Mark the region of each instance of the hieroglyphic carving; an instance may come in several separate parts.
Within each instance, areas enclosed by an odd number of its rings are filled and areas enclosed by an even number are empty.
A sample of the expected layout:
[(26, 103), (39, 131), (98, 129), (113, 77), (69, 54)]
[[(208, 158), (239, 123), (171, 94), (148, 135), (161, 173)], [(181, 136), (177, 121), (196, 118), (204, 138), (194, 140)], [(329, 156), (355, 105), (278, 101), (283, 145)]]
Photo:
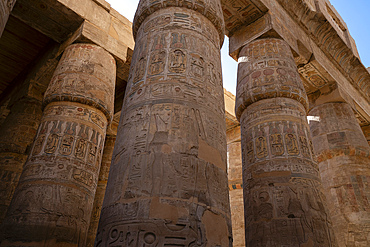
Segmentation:
[[(19, 235), (22, 235), (22, 240), (26, 245), (30, 243), (38, 245), (72, 244), (81, 246), (85, 245), (97, 182), (108, 119), (111, 119), (113, 106), (108, 104), (113, 102), (111, 98), (104, 102), (104, 97), (114, 96), (114, 85), (115, 71), (113, 66), (115, 62), (110, 54), (95, 45), (81, 44), (68, 46), (57, 68), (45, 96), (46, 105), (38, 132), (29, 158), (26, 163), (13, 199), (10, 210), (4, 222), (4, 236), (9, 243), (14, 242), (19, 243)], [(86, 96), (82, 96), (80, 89), (71, 87), (75, 80), (65, 80), (59, 85), (54, 84), (58, 78), (66, 77), (74, 77), (78, 80), (91, 77), (84, 85)], [(106, 85), (104, 92), (95, 99), (94, 95), (102, 84)], [(97, 56), (99, 57), (99, 67), (95, 64)], [(95, 87), (94, 82), (102, 82)], [(64, 69), (69, 66), (70, 70)], [(109, 74), (103, 75), (104, 71)]]
[[(187, 10), (188, 5), (174, 8), (169, 6), (177, 5), (176, 1), (166, 1), (159, 5), (154, 2), (140, 1), (137, 14), (145, 17), (136, 20), (134, 26), (141, 23), (135, 35), (136, 43), (125, 100), (114, 153), (97, 236), (98, 246), (135, 243), (135, 245), (152, 246), (163, 245), (202, 246), (208, 243), (214, 246), (230, 246), (230, 225), (226, 168), (226, 146), (224, 114), (224, 107), (221, 99), (223, 92), (221, 78), (220, 48), (218, 31), (206, 17), (196, 11)], [(211, 228), (215, 219), (220, 222), (222, 234), (216, 237)], [(140, 11), (146, 8), (146, 4), (158, 6), (149, 17)], [(219, 1), (213, 1), (205, 11), (217, 10), (221, 14)], [(145, 64), (141, 59), (148, 59)], [(210, 212), (207, 207), (213, 208)], [(154, 24), (159, 20), (159, 25)]]
[[(318, 158), (318, 164), (320, 169), (320, 173), (323, 178), (324, 191), (328, 196), (328, 207), (332, 216), (336, 236), (341, 246), (362, 245), (368, 244), (370, 240), (368, 236), (369, 230), (367, 226), (370, 218), (370, 208), (368, 203), (369, 193), (369, 188), (367, 184), (369, 179), (370, 148), (353, 112), (352, 108), (349, 104), (337, 102), (338, 103), (327, 103), (316, 106), (311, 110), (310, 115), (317, 116), (321, 121), (311, 121), (310, 125), (313, 141), (313, 145)], [(355, 240), (351, 238), (355, 236), (364, 236)]]
[[(242, 133), (249, 133), (246, 135), (242, 134), (242, 146), (243, 156), (257, 158), (253, 159), (248, 158), (243, 160), (243, 179), (245, 211), (246, 239), (246, 245), (257, 246), (296, 246), (307, 244), (322, 246), (336, 246), (323, 194), (317, 165), (314, 160), (309, 147), (308, 125), (305, 118), (307, 99), (296, 69), (292, 69), (294, 65), (293, 57), (287, 46), (283, 45), (284, 41), (273, 39), (264, 39), (254, 41), (242, 49), (241, 56), (246, 56), (241, 59), (239, 64), (236, 111), (241, 123)], [(271, 59), (285, 61), (285, 63), (268, 63)], [(254, 70), (246, 69), (253, 66)], [(249, 153), (253, 151), (253, 156)]]

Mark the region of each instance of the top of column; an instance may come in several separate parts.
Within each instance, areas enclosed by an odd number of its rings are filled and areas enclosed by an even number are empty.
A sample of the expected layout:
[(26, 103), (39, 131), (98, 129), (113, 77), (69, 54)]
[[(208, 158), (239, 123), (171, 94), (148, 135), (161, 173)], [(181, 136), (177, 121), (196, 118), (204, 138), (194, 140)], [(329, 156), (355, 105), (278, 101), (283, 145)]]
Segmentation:
[(133, 36), (136, 41), (137, 34), (140, 27), (146, 18), (156, 11), (160, 9), (171, 7), (181, 7), (193, 10), (198, 12), (203, 15), (213, 23), (217, 30), (220, 36), (220, 47), (222, 46), (224, 39), (224, 33), (225, 27), (223, 14), (221, 5), (220, 1), (210, 0), (140, 0), (135, 16), (133, 24)]

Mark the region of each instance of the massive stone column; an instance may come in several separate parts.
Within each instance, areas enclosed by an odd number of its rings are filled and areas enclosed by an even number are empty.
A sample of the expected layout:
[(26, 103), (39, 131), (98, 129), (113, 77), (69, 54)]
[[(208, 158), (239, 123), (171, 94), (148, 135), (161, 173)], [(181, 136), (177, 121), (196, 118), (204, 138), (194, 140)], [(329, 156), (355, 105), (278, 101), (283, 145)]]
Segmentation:
[(231, 230), (226, 159), (226, 134), (220, 54), (220, 48), (223, 41), (223, 20), (220, 1), (153, 1), (141, 0), (134, 21), (134, 35), (136, 42), (125, 99), (114, 152), (97, 235), (96, 246), (130, 245), (139, 246), (231, 246)]
[(88, 229), (99, 172), (107, 125), (112, 116), (115, 81), (115, 61), (111, 55), (103, 49), (97, 46), (88, 44), (76, 44), (67, 47), (59, 63), (44, 97), (45, 110), (30, 155), (25, 165), (20, 179), (1, 229), (2, 235), (1, 246), (84, 246)]
[(227, 145), (228, 157), (228, 170), (229, 190), (230, 204), (232, 225), (233, 239), (233, 247), (245, 247), (245, 237), (244, 214), (244, 210), (242, 180), (242, 162), (241, 145), (241, 141), (239, 140), (230, 143)]
[(35, 99), (28, 97), (24, 97), (12, 104), (9, 114), (0, 128), (0, 224), (5, 216), (8, 207), (13, 196), (14, 191), (18, 183), (19, 178), (27, 158), (41, 119), (42, 113), (42, 109), (41, 102)]
[(241, 124), (243, 169), (243, 181), (245, 216), (246, 246), (337, 246), (332, 231), (317, 164), (314, 160), (308, 124), (306, 119), (307, 99), (304, 88), (296, 68), (290, 48), (286, 42), (279, 39), (267, 38), (253, 41), (242, 48), (239, 55), (238, 79), (236, 107), (236, 115)]
[[(117, 125), (113, 122), (108, 128), (106, 137), (102, 159), (98, 182), (94, 200), (92, 213), (91, 216), (90, 223), (86, 245), (88, 247), (94, 246), (94, 243), (98, 226), (101, 211), (107, 184), (110, 167), (116, 138), (117, 130)], [(116, 125), (113, 127), (112, 129), (112, 125)]]
[(314, 149), (318, 157), (319, 166), (324, 188), (327, 196), (329, 208), (339, 246), (370, 246), (370, 208), (369, 204), (370, 194), (370, 189), (369, 185), (370, 177), (370, 149), (366, 139), (358, 123), (351, 106), (343, 102), (321, 104), (315, 107), (310, 111), (310, 115), (316, 117), (310, 123)]
[(16, 1), (17, 0), (1, 0), (0, 3), (0, 37), (1, 37), (6, 25), (7, 21), (9, 17), (9, 15), (13, 8)]

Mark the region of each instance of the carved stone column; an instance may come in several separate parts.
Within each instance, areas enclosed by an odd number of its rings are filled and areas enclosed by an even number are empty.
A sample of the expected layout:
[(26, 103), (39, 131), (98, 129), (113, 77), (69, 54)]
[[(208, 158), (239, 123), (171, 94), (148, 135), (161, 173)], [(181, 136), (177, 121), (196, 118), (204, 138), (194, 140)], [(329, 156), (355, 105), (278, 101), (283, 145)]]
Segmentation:
[(44, 103), (46, 105), (41, 122), (30, 156), (27, 161), (1, 229), (2, 239), (1, 246), (84, 246), (88, 229), (99, 172), (107, 125), (112, 116), (115, 81), (115, 61), (111, 55), (103, 49), (97, 46), (88, 44), (78, 44), (67, 47), (61, 59), (45, 94)]
[(9, 17), (9, 15), (13, 8), (16, 1), (17, 0), (1, 0), (0, 3), (0, 37), (1, 37), (6, 25), (7, 21)]
[(326, 103), (316, 106), (310, 111), (310, 115), (315, 117), (313, 121), (310, 121), (310, 125), (315, 153), (317, 154), (323, 184), (327, 197), (335, 234), (338, 240), (339, 246), (369, 246), (370, 242), (370, 207), (369, 203), (370, 195), (370, 189), (369, 185), (370, 177), (370, 148), (353, 112), (352, 108), (348, 103)]
[[(94, 246), (94, 243), (98, 226), (101, 211), (107, 184), (110, 167), (117, 133), (117, 125), (113, 122), (108, 128), (104, 148), (99, 176), (97, 187), (94, 200), (89, 229), (88, 232), (88, 236), (86, 246), (90, 247)], [(113, 127), (112, 129), (112, 125), (116, 125)]]
[(223, 41), (223, 18), (220, 1), (155, 1), (140, 0), (134, 23), (134, 35), (136, 44), (132, 60), (129, 80), (111, 166), (109, 178), (98, 230), (96, 246), (119, 245), (152, 246), (231, 246), (231, 229), (226, 160), (226, 136), (220, 54), (220, 48)]
[(306, 94), (295, 65), (290, 48), (286, 42), (279, 39), (267, 38), (253, 41), (242, 48), (239, 55), (238, 79), (236, 107), (236, 115), (241, 124), (243, 165), (243, 181), (245, 216), (246, 246), (337, 246), (332, 232), (318, 169), (312, 153), (310, 133), (306, 117), (306, 110), (308, 106)]
[(229, 190), (230, 204), (232, 225), (233, 237), (233, 247), (245, 247), (245, 237), (244, 214), (243, 192), (242, 187), (242, 163), (241, 144), (241, 140), (227, 144), (228, 158), (228, 170)]
[(16, 102), (12, 105), (9, 114), (0, 128), (0, 224), (5, 216), (8, 207), (13, 196), (14, 191), (18, 183), (19, 178), (29, 153), (30, 146), (31, 146), (35, 137), (42, 115), (42, 107), (40, 101), (28, 97), (24, 97)]

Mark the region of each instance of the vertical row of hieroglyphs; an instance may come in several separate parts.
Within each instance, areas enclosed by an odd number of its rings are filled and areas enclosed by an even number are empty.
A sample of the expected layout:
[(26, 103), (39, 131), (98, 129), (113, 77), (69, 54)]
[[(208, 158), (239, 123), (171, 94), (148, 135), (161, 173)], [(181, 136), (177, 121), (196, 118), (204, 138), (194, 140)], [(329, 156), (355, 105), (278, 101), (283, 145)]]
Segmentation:
[(157, 1), (141, 0), (134, 21), (134, 35), (136, 43), (131, 66), (129, 79), (114, 152), (95, 245), (100, 246), (115, 246), (120, 245), (149, 246), (231, 246), (231, 228), (227, 181), (225, 124), (220, 52), (224, 34), (224, 25), (220, 1), (189, 1), (185, 4), (180, 1)]
[(39, 245), (54, 246), (58, 245), (79, 246), (84, 246), (86, 240), (102, 156), (107, 126), (112, 117), (115, 80), (115, 60), (109, 53), (99, 46), (88, 44), (75, 44), (66, 48), (45, 94), (43, 116), (29, 157), (25, 165), (1, 230), (2, 234), (1, 246), (20, 246)]
[(107, 184), (112, 157), (116, 138), (118, 123), (113, 121), (110, 126), (108, 126), (104, 148), (99, 175), (93, 206), (87, 240), (86, 247), (90, 247), (94, 246), (94, 244), (102, 207)]
[(323, 193), (318, 167), (314, 157), (309, 129), (306, 119), (308, 104), (306, 93), (296, 67), (289, 45), (283, 40), (272, 38), (266, 38), (253, 41), (243, 47), (239, 54), (239, 59), (236, 110), (236, 115), (241, 124), (243, 164), (243, 178), (246, 242), (246, 246), (337, 246), (330, 223), (325, 197)]

